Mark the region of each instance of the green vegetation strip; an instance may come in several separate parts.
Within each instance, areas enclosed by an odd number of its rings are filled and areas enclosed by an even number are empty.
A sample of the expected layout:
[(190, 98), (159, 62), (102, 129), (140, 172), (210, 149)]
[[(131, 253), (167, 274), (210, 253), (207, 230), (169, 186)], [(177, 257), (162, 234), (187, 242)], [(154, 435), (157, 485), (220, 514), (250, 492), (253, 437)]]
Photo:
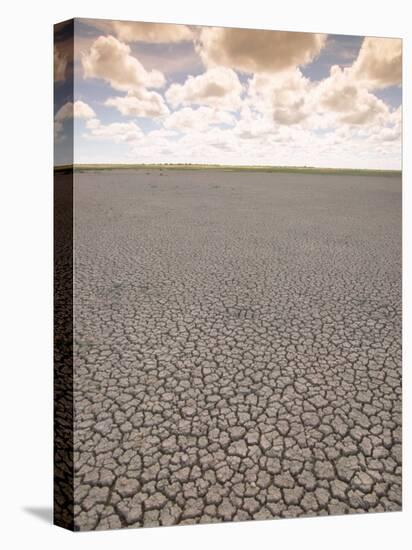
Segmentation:
[(67, 165), (55, 166), (55, 171), (60, 172), (69, 172), (73, 170), (76, 172), (122, 170), (210, 170), (233, 171), (243, 172), (248, 171), (268, 173), (293, 173), (333, 175), (355, 175), (378, 176), (401, 176), (402, 172), (398, 170), (353, 169), (328, 168), (312, 167), (270, 166), (239, 166), (234, 165), (202, 164), (79, 164), (75, 165)]

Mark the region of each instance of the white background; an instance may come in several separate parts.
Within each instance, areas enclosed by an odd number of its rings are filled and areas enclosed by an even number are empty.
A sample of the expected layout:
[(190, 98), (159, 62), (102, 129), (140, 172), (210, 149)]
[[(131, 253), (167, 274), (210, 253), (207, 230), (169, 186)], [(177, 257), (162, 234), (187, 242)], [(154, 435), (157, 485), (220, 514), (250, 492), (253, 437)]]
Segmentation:
[(0, 37), (0, 110), (2, 169), (0, 184), (1, 261), (0, 268), (1, 315), (0, 350), (1, 381), (0, 412), (0, 543), (6, 550), (15, 548), (70, 549), (189, 548), (204, 549), (267, 547), (273, 548), (368, 549), (410, 548), (406, 537), (412, 530), (408, 524), (411, 507), (410, 474), (410, 386), (408, 373), (411, 355), (410, 331), (411, 325), (411, 292), (408, 288), (411, 271), (410, 236), (412, 227), (408, 215), (411, 205), (409, 186), (411, 140), (409, 135), (411, 107), (405, 106), (404, 131), (404, 469), (404, 512), (398, 513), (164, 528), (74, 534), (51, 525), (52, 487), (52, 133), (52, 23), (75, 17), (93, 17), (336, 33), (404, 37), (404, 105), (410, 92), (411, 63), (409, 2), (393, 0), (296, 1), (254, 0), (250, 2), (215, 0), (151, 0), (147, 2), (115, 0), (26, 1), (9, 1), (3, 4)]

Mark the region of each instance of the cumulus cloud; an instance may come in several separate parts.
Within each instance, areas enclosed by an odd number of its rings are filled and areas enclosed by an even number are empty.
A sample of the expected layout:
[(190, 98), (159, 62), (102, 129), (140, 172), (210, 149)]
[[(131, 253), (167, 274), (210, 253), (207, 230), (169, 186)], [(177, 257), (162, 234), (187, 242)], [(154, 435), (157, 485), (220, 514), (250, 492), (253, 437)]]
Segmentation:
[(96, 116), (94, 111), (89, 105), (84, 102), (80, 100), (76, 100), (78, 101), (75, 101), (73, 110), (74, 114), (74, 118), (77, 118), (88, 119)]
[(54, 139), (56, 143), (62, 141), (64, 138), (63, 130), (64, 130), (63, 126), (63, 122), (54, 120)]
[(353, 74), (351, 69), (347, 69), (343, 70), (336, 65), (331, 68), (330, 76), (319, 84), (316, 93), (319, 102), (319, 106), (327, 111), (335, 112), (339, 115), (338, 120), (344, 123), (358, 125), (370, 124), (382, 121), (389, 115), (389, 110), (386, 104), (353, 79)]
[(139, 159), (141, 163), (146, 160), (153, 161), (153, 158), (162, 158), (164, 162), (170, 162), (174, 151), (176, 147), (179, 147), (177, 138), (181, 135), (176, 131), (164, 129), (160, 129), (158, 130), (153, 130), (145, 134), (143, 139), (136, 144), (132, 145), (130, 152), (131, 156), (135, 158), (135, 160)]
[[(96, 115), (93, 109), (86, 103), (80, 100), (73, 102), (70, 101), (65, 103), (56, 113), (54, 119), (54, 135), (56, 141), (61, 141), (66, 138), (64, 124), (65, 120), (82, 119), (90, 121)], [(72, 132), (73, 128), (73, 124), (70, 129), (66, 128), (66, 131)]]
[(387, 118), (387, 126), (377, 128), (377, 132), (372, 135), (371, 137), (373, 141), (388, 143), (391, 142), (400, 142), (402, 135), (402, 115), (401, 106), (395, 110), (391, 112)]
[(401, 137), (402, 132), (400, 127), (395, 127), (393, 128), (383, 128), (380, 133), (377, 137), (377, 141), (382, 142), (390, 142), (399, 140)]
[(213, 109), (209, 107), (200, 107), (197, 109), (186, 107), (174, 112), (167, 117), (164, 123), (164, 128), (178, 130), (183, 132), (192, 131), (196, 131), (201, 132), (207, 130), (210, 126), (222, 124), (233, 125), (236, 119), (229, 113), (225, 111)]
[(252, 110), (249, 105), (245, 104), (242, 108), (239, 121), (237, 123), (234, 130), (234, 134), (240, 138), (246, 140), (254, 140), (257, 138), (270, 135), (275, 132), (273, 121), (271, 116), (263, 115)]
[(55, 115), (55, 121), (61, 122), (62, 121), (73, 117), (74, 111), (73, 106), (73, 102), (66, 102), (57, 112)]
[(137, 124), (134, 122), (117, 123), (103, 124), (96, 118), (92, 118), (86, 123), (89, 133), (84, 136), (89, 137), (113, 140), (115, 143), (126, 142), (134, 142), (139, 140), (143, 137), (143, 133)]
[(223, 67), (215, 67), (198, 76), (189, 76), (184, 84), (172, 84), (166, 92), (166, 100), (173, 106), (197, 104), (198, 105), (207, 105), (212, 107), (233, 110), (238, 109), (241, 103), (241, 98), (242, 86), (236, 73), (231, 69)]
[(365, 94), (363, 98), (358, 103), (355, 109), (345, 114), (341, 117), (341, 121), (345, 123), (359, 125), (375, 122), (380, 117), (388, 113), (388, 109), (384, 103), (371, 94)]
[(126, 96), (108, 98), (105, 102), (105, 106), (112, 106), (118, 109), (121, 114), (125, 116), (150, 117), (155, 118), (169, 114), (169, 110), (162, 96), (156, 92), (150, 91), (143, 88), (128, 93)]
[(61, 122), (65, 120), (73, 117), (79, 119), (88, 119), (92, 118), (96, 116), (94, 110), (86, 103), (80, 100), (76, 100), (73, 105), (73, 102), (66, 102), (57, 112), (55, 116), (55, 121)]
[(66, 69), (67, 65), (67, 57), (61, 52), (59, 50), (55, 45), (54, 48), (54, 81), (63, 81), (65, 78)]
[(390, 122), (394, 124), (399, 124), (399, 126), (402, 122), (402, 106), (399, 106), (397, 109), (392, 112), (390, 118)]
[(400, 84), (402, 79), (402, 41), (398, 39), (366, 37), (363, 42), (357, 58), (353, 65), (352, 70), (354, 78), (361, 80), (366, 82), (369, 88), (381, 88)]
[(85, 78), (99, 78), (105, 80), (115, 89), (123, 91), (137, 90), (143, 87), (153, 88), (162, 87), (165, 82), (164, 74), (157, 70), (146, 71), (144, 67), (137, 58), (131, 55), (130, 47), (112, 36), (100, 36), (94, 42), (89, 51), (82, 54), (82, 64)]
[(213, 128), (206, 135), (205, 140), (205, 144), (221, 151), (228, 152), (234, 152), (238, 149), (236, 139), (232, 132), (226, 130), (222, 130), (218, 128)]
[(270, 114), (275, 122), (282, 125), (291, 125), (300, 123), (306, 119), (312, 111), (313, 107), (310, 100), (311, 84), (308, 78), (304, 77), (299, 69), (278, 72), (274, 75), (262, 74), (255, 75), (249, 80), (248, 87), (248, 98), (252, 105), (259, 110), (264, 113)]
[(93, 19), (85, 19), (86, 23), (107, 34), (115, 35), (120, 40), (124, 42), (141, 42), (157, 44), (175, 43), (189, 41), (193, 39), (193, 32), (188, 26), (181, 24), (155, 23), (146, 22), (124, 21), (117, 21)]
[(192, 40), (193, 34), (189, 27), (185, 25), (156, 23), (133, 22), (119, 21), (112, 21), (113, 29), (119, 39), (125, 42), (135, 42), (140, 41), (150, 43), (173, 43)]
[(288, 125), (297, 124), (301, 122), (307, 118), (308, 114), (304, 109), (305, 105), (305, 100), (302, 98), (291, 104), (286, 107), (279, 107), (274, 109), (273, 116), (274, 120), (280, 124)]
[[(373, 141), (367, 137), (371, 134), (358, 127), (342, 125), (339, 137), (334, 133), (323, 135), (314, 134), (301, 127), (295, 126), (281, 126), (266, 134), (258, 133), (250, 139), (243, 139), (237, 131), (237, 127), (224, 129), (212, 125), (203, 132), (191, 131), (178, 136), (173, 134), (172, 138), (160, 131), (151, 132), (132, 147), (131, 154), (136, 162), (176, 162), (238, 164), (307, 165), (372, 168), (390, 166), (396, 167), (399, 145), (397, 141)], [(387, 154), (387, 159), (382, 161), (382, 152), (377, 151), (383, 147)]]
[(268, 72), (272, 73), (307, 64), (313, 60), (320, 52), (325, 42), (326, 36), (322, 34), (276, 31), (228, 28), (212, 28), (202, 28), (197, 45), (197, 49), (206, 66), (222, 65), (248, 73)]
[[(301, 67), (313, 61), (324, 45), (325, 35), (237, 29), (190, 28), (186, 26), (103, 21), (107, 35), (96, 39), (88, 37), (81, 58), (85, 78), (101, 78), (115, 90), (103, 99), (104, 105), (114, 110), (103, 109), (100, 121), (88, 104), (63, 106), (55, 118), (56, 133), (61, 133), (64, 120), (72, 115), (86, 119), (87, 145), (100, 159), (110, 147), (102, 149), (99, 139), (113, 144), (113, 158), (119, 155), (127, 162), (193, 162), (240, 164), (290, 164), (299, 165), (384, 167), (397, 166), (400, 158), (401, 109), (394, 110), (373, 92), (401, 81), (401, 41), (382, 39), (365, 39), (352, 66), (332, 67), (329, 75), (321, 81), (316, 81), (310, 67), (302, 73)], [(358, 42), (351, 40), (351, 58), (333, 55), (329, 50), (321, 61), (349, 64), (355, 58)], [(135, 122), (120, 122), (121, 116), (155, 118), (157, 123), (140, 128)], [(157, 45), (187, 41), (193, 40), (195, 48), (190, 45), (163, 47)], [(184, 63), (177, 51), (195, 58)], [(164, 90), (155, 89), (166, 85), (164, 74), (168, 74), (168, 87)], [(337, 41), (339, 47), (345, 49), (347, 45)]]

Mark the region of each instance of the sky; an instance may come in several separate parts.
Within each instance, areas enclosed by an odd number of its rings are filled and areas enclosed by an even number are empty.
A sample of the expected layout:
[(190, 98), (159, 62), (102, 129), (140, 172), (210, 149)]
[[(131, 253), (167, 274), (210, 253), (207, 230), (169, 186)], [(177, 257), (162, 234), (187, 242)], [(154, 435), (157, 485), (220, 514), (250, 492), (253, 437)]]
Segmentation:
[[(402, 43), (401, 39), (166, 24), (84, 19), (75, 19), (74, 24), (58, 25), (55, 31), (54, 62), (55, 103), (54, 108), (55, 145), (55, 164), (74, 163), (184, 163), (390, 169), (401, 169), (402, 97)], [(74, 151), (70, 146), (74, 135)]]

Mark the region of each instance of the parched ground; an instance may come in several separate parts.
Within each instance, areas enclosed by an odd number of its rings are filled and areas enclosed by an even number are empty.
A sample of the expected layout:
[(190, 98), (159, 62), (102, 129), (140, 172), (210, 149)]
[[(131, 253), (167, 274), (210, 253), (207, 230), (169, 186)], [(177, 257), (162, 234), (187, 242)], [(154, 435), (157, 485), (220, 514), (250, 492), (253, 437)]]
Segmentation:
[(337, 176), (215, 171), (119, 170), (75, 174), (75, 525), (80, 530), (396, 510), (401, 510), (401, 182), (399, 177)]

